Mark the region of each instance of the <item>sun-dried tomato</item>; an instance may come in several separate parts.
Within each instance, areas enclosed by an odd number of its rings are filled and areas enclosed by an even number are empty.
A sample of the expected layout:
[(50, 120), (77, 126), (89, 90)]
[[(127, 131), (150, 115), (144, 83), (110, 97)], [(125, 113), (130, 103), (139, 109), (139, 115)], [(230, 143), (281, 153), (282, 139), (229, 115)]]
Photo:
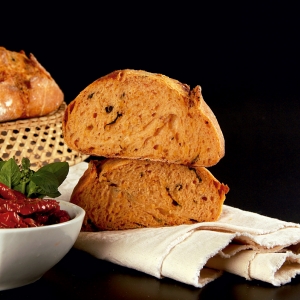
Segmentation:
[(0, 183), (0, 228), (11, 228), (34, 227), (61, 223), (70, 220), (69, 214), (65, 211), (60, 209), (59, 202), (53, 199), (46, 199), (34, 198), (36, 199), (27, 198), (22, 193), (15, 191)]

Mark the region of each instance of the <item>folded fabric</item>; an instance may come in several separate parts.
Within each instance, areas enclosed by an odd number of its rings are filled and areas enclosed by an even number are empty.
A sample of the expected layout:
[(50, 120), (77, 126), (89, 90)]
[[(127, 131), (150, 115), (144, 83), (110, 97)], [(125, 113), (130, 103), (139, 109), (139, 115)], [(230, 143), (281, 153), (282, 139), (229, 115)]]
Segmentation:
[[(279, 286), (287, 283), (300, 272), (300, 224), (283, 221), (225, 205), (218, 221), (159, 228), (149, 228), (115, 231), (91, 232), (81, 232), (73, 247), (85, 251), (98, 258), (140, 271), (159, 278), (167, 277), (197, 287), (202, 287), (217, 278), (225, 271), (244, 277), (248, 280), (257, 279), (267, 282), (275, 286)], [(70, 168), (70, 176), (67, 184), (72, 189), (87, 166), (83, 165), (76, 166)]]

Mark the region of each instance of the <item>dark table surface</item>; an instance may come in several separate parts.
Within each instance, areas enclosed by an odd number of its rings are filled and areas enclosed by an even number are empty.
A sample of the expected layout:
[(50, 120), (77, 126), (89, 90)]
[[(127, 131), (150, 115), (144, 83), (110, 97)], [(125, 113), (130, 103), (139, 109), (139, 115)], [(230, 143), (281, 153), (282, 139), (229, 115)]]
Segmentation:
[[(300, 171), (299, 164), (300, 130), (300, 106), (298, 98), (278, 98), (268, 95), (263, 98), (244, 95), (236, 92), (229, 94), (211, 95), (205, 99), (216, 115), (224, 134), (226, 143), (226, 155), (218, 164), (211, 168), (212, 173), (221, 181), (228, 184), (230, 188), (225, 204), (287, 221), (300, 223), (299, 202), (300, 191), (299, 186)], [(0, 292), (0, 299), (66, 299), (142, 299), (216, 299), (221, 295), (230, 299), (285, 299), (299, 299), (300, 293), (300, 276), (295, 278), (289, 283), (278, 288), (260, 281), (250, 281), (226, 272), (223, 276), (199, 289), (166, 278), (160, 280), (143, 273), (94, 258), (88, 254), (72, 248), (69, 253), (55, 266), (36, 282), (27, 286)]]
[(168, 299), (177, 300), (212, 299), (232, 299), (251, 300), (256, 299), (271, 300), (298, 300), (300, 293), (300, 278), (296, 278), (289, 284), (279, 287), (274, 287), (266, 283), (255, 281), (247, 281), (240, 277), (226, 273), (220, 278), (210, 283), (201, 289), (196, 288), (167, 279), (160, 280), (134, 270), (128, 269), (103, 261), (95, 259), (85, 253), (72, 249), (65, 258), (49, 271), (38, 281), (30, 285), (7, 291), (0, 292), (0, 296), (1, 300), (12, 299), (53, 300), (54, 299), (124, 299), (136, 300), (151, 299)]

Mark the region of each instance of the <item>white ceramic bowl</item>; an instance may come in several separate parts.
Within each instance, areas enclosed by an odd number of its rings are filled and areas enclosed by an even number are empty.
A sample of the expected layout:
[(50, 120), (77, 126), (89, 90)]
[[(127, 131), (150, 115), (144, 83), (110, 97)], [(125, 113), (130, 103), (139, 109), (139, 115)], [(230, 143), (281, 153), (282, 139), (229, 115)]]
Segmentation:
[(0, 229), (0, 290), (11, 289), (32, 283), (41, 278), (43, 274), (51, 268), (63, 258), (72, 247), (76, 240), (80, 231), (85, 213), (83, 209), (69, 202), (57, 200), (60, 204), (60, 208), (67, 211), (72, 219), (66, 222), (58, 224), (31, 228)]

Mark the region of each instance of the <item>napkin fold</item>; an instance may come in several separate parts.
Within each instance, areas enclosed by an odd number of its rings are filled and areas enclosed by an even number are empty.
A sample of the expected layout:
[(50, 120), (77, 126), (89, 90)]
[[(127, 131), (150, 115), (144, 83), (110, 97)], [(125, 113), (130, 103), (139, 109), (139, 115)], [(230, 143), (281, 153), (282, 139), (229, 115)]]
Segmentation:
[[(225, 271), (241, 276), (248, 280), (256, 279), (267, 282), (275, 286), (286, 284), (300, 272), (300, 224), (287, 222), (224, 205), (222, 213), (218, 221), (159, 228), (147, 228), (116, 231), (90, 232), (81, 232), (73, 247), (85, 251), (98, 258), (146, 273), (157, 278), (167, 277), (200, 288), (219, 277)], [(70, 168), (70, 173), (66, 182), (61, 188), (62, 195), (69, 197), (75, 185), (87, 167), (87, 163), (81, 163)]]

